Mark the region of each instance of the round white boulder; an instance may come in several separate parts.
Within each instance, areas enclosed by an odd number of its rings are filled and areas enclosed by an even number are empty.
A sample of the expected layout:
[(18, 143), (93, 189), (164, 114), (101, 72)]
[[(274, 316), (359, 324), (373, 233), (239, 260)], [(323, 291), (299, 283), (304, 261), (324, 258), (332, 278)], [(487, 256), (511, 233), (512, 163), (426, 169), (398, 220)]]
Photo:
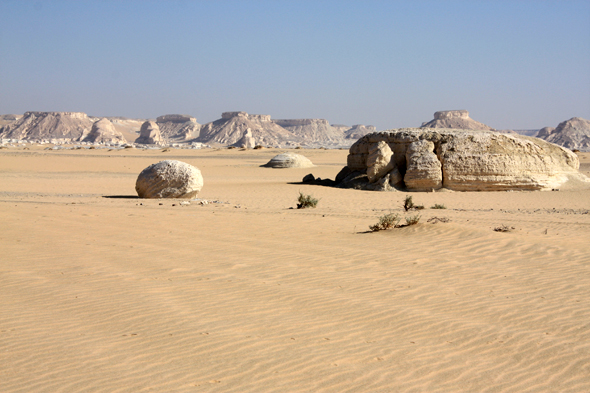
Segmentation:
[(281, 153), (270, 160), (267, 164), (263, 165), (264, 167), (279, 168), (305, 168), (314, 166), (312, 162), (306, 157), (298, 154), (290, 153)]
[(149, 166), (140, 173), (137, 179), (135, 188), (140, 198), (193, 198), (199, 193), (203, 186), (203, 179), (200, 170), (193, 166), (183, 162), (174, 160), (165, 160)]

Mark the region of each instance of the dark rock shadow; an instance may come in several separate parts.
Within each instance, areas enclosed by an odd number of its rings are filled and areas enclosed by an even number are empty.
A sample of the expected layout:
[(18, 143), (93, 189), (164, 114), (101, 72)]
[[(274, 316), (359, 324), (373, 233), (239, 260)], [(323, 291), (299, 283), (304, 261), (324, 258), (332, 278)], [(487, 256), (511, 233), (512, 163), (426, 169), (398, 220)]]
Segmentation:
[(114, 199), (141, 199), (137, 196), (129, 195), (109, 195), (107, 196), (102, 196), (103, 198)]

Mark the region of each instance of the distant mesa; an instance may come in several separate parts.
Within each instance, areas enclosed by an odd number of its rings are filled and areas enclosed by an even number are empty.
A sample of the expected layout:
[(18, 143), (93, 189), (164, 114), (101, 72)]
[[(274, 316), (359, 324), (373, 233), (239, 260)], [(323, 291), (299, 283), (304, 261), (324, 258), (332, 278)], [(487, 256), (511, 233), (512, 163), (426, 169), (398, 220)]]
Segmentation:
[(138, 144), (155, 145), (159, 145), (163, 144), (163, 140), (161, 136), (160, 129), (157, 123), (153, 121), (148, 120), (142, 124), (140, 131), (140, 136), (134, 142)]
[(298, 138), (290, 132), (272, 121), (270, 115), (253, 115), (240, 111), (238, 112), (223, 112), (221, 118), (213, 122), (205, 124), (201, 127), (199, 136), (197, 140), (200, 142), (210, 144), (233, 145), (243, 138), (248, 129), (249, 129), (256, 144), (268, 146), (275, 146), (288, 141), (299, 142), (301, 138)]
[[(89, 116), (81, 112), (27, 112), (23, 115), (0, 115), (0, 138), (5, 139), (23, 140), (58, 143), (70, 143), (75, 142), (108, 144), (121, 139), (147, 145), (182, 144), (198, 145), (202, 144), (247, 147), (252, 146), (295, 147), (348, 147), (356, 140), (366, 134), (375, 131), (375, 127), (360, 125), (348, 126), (330, 124), (326, 119), (283, 119), (273, 120), (269, 114), (251, 114), (241, 111), (223, 112), (220, 119), (203, 125), (198, 123), (196, 117), (182, 114), (166, 114), (153, 119), (133, 119), (117, 116), (100, 118)], [(96, 132), (91, 135), (93, 123), (104, 118), (111, 122), (116, 132), (109, 127), (101, 132), (105, 136), (97, 136)]]
[(106, 118), (102, 118), (94, 123), (89, 134), (85, 136), (82, 140), (83, 142), (98, 143), (119, 144), (123, 144), (127, 142), (123, 135), (118, 131), (110, 120)]
[(560, 123), (556, 128), (546, 127), (540, 130), (536, 136), (549, 142), (554, 143), (572, 150), (577, 150), (586, 152), (590, 151), (590, 121), (579, 117), (574, 117), (566, 121)]
[(0, 138), (39, 141), (43, 140), (78, 141), (90, 132), (94, 121), (84, 113), (80, 112), (27, 112), (20, 118), (11, 124), (0, 128)]
[(160, 130), (161, 138), (167, 142), (183, 142), (193, 140), (199, 137), (201, 125), (197, 122), (196, 118), (189, 115), (169, 114), (167, 115), (159, 116), (156, 120)]
[(371, 125), (367, 125), (367, 126), (359, 124), (353, 126), (349, 129), (344, 132), (344, 135), (345, 139), (350, 139), (355, 140), (359, 139), (365, 135), (376, 131), (376, 127)]
[(467, 110), (451, 110), (449, 111), (441, 111), (435, 112), (433, 120), (423, 123), (420, 128), (441, 128), (456, 129), (479, 130), (485, 130), (494, 131), (494, 129), (484, 124), (471, 119)]

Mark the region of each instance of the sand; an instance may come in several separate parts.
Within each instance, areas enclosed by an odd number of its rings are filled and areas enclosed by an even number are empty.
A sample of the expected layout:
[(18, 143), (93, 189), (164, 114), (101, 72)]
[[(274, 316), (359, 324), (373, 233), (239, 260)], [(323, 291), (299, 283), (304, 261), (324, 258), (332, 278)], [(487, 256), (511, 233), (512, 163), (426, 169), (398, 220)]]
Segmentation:
[[(346, 150), (297, 150), (318, 166), (304, 169), (273, 169), (259, 167), (282, 150), (101, 150), (48, 151), (33, 146), (28, 149), (0, 149), (0, 299), (0, 392), (590, 392), (590, 190), (547, 192), (451, 192), (419, 193), (355, 191), (297, 184), (305, 174), (333, 178), (346, 161)], [(206, 183), (198, 198), (210, 202), (181, 205), (179, 200), (142, 200), (135, 198), (134, 182), (142, 168), (164, 159), (177, 159), (199, 167)], [(390, 211), (408, 217), (401, 207), (406, 194), (425, 207), (418, 225), (371, 234), (367, 228)], [(321, 199), (316, 209), (294, 209), (299, 191)], [(580, 153), (583, 172), (590, 176), (590, 153)], [(515, 228), (509, 232), (493, 231), (501, 225)], [(433, 217), (447, 218), (451, 222), (427, 222)], [(444, 204), (448, 209), (428, 209), (435, 204)]]

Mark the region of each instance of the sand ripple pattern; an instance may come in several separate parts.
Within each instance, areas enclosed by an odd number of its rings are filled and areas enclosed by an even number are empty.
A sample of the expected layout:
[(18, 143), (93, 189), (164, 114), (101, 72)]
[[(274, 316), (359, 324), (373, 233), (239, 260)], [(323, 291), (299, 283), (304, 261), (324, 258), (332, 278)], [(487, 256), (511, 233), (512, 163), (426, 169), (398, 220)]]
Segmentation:
[[(262, 213), (236, 212), (221, 208), (164, 210), (154, 206), (133, 210), (127, 208), (40, 205), (37, 209), (3, 208), (4, 216), (13, 223), (0, 240), (3, 251), (0, 290), (3, 301), (0, 323), (0, 392), (188, 392), (211, 391), (238, 392), (541, 392), (545, 391), (578, 392), (590, 390), (590, 258), (580, 239), (555, 243), (523, 234), (502, 234), (460, 223), (430, 224), (374, 234), (349, 231), (353, 220), (366, 229), (369, 219), (304, 212)], [(155, 225), (157, 230), (140, 230)]]

